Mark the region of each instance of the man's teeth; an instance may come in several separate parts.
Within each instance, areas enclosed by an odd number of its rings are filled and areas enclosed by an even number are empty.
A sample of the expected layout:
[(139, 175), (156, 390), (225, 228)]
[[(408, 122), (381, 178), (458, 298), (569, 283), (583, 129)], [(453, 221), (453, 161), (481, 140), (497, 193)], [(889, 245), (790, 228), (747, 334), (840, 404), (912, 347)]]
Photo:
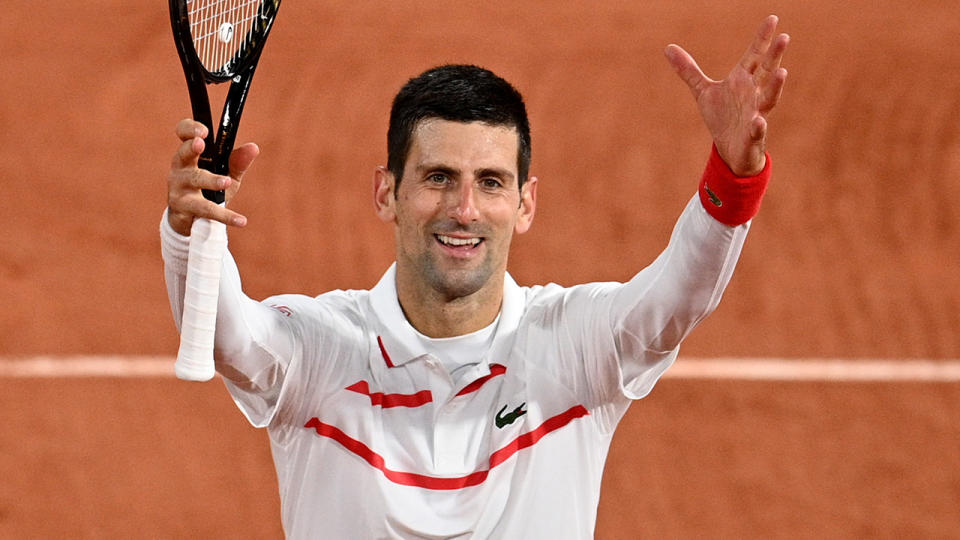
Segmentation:
[(438, 235), (438, 239), (443, 243), (447, 245), (456, 246), (474, 246), (480, 243), (480, 238), (456, 238), (443, 235)]

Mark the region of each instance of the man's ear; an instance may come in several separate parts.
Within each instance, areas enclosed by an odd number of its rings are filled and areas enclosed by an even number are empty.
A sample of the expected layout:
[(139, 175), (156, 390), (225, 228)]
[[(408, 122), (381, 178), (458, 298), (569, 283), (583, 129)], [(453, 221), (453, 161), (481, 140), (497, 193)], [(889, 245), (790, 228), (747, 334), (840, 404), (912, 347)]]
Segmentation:
[(374, 204), (377, 215), (383, 222), (393, 222), (396, 218), (395, 204), (396, 200), (394, 195), (395, 185), (394, 175), (385, 166), (378, 166), (375, 171), (373, 179), (373, 186)]
[(520, 234), (524, 233), (531, 227), (536, 209), (537, 187), (538, 181), (538, 177), (529, 177), (521, 189), (520, 206), (518, 212), (518, 219), (515, 226), (515, 233)]

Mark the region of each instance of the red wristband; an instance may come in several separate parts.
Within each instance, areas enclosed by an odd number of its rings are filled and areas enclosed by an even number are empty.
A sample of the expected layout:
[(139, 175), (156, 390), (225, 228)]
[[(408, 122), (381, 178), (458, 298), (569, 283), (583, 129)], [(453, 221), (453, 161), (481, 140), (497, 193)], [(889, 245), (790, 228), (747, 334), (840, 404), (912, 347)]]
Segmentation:
[(747, 222), (756, 216), (771, 176), (771, 160), (769, 154), (765, 154), (766, 162), (762, 171), (754, 177), (740, 177), (735, 175), (721, 158), (714, 144), (699, 186), (699, 195), (701, 203), (708, 213), (718, 221), (729, 226), (737, 226)]

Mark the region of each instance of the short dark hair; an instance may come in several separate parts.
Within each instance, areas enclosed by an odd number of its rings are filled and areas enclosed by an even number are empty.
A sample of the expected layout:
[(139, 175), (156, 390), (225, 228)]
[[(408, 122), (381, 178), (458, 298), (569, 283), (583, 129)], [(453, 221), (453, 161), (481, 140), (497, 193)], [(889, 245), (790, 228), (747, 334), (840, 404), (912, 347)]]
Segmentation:
[(408, 81), (397, 94), (392, 104), (388, 134), (388, 168), (399, 186), (412, 140), (413, 131), (422, 120), (433, 118), (459, 122), (481, 122), (494, 126), (514, 127), (518, 134), (518, 184), (521, 188), (527, 178), (531, 156), (530, 128), (523, 97), (510, 83), (488, 70), (474, 65), (443, 65), (431, 69)]

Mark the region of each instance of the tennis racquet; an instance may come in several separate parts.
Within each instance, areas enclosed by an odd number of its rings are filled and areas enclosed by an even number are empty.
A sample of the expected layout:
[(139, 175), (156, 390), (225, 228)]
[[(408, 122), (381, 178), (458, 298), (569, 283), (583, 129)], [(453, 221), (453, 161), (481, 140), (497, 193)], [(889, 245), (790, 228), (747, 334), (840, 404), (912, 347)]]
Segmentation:
[[(200, 167), (219, 175), (229, 175), (229, 157), (232, 151), (240, 118), (254, 72), (279, 7), (280, 0), (169, 0), (169, 7), (173, 34), (186, 79), (194, 118), (208, 127), (204, 151), (199, 160)], [(213, 353), (221, 264), (226, 244), (226, 228), (224, 224), (206, 219), (198, 218), (192, 223), (179, 351), (175, 365), (176, 376), (180, 379), (202, 381), (211, 379), (215, 373)], [(215, 138), (207, 85), (223, 83), (231, 80), (220, 122)], [(204, 197), (218, 204), (224, 204), (224, 191), (203, 190)]]

